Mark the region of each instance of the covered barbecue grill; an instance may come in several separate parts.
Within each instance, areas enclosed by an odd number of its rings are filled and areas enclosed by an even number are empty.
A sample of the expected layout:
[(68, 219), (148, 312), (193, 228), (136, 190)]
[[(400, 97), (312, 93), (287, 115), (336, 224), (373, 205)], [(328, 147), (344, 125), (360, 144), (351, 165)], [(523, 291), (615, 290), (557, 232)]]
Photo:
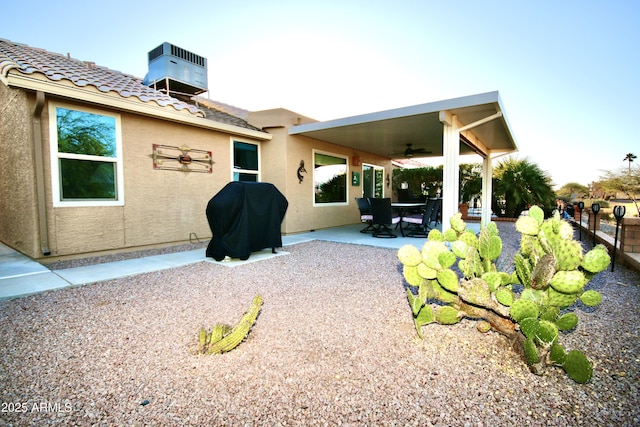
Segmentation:
[(220, 261), (227, 256), (244, 260), (248, 259), (251, 253), (270, 247), (275, 253), (275, 248), (282, 246), (281, 225), (289, 203), (284, 196), (273, 184), (267, 183), (245, 182), (230, 182), (209, 201), (206, 210), (207, 219), (212, 232), (212, 238), (206, 250), (206, 256)]

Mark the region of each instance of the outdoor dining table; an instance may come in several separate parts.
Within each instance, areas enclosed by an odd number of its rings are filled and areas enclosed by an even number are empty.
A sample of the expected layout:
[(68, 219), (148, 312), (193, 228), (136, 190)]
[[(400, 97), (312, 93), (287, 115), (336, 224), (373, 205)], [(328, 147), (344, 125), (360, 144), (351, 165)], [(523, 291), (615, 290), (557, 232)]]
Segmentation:
[(410, 212), (418, 209), (425, 206), (425, 202), (395, 202), (391, 204), (392, 208), (397, 209), (400, 219), (399, 224), (400, 230), (402, 237), (405, 237), (403, 228), (402, 224), (402, 220), (406, 212)]

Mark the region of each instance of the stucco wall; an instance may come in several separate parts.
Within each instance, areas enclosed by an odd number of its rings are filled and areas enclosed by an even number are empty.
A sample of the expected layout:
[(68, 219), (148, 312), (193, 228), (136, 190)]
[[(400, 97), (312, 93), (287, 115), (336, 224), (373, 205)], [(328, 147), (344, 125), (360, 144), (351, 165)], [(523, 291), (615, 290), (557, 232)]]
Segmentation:
[(38, 250), (38, 236), (33, 145), (32, 134), (32, 116), (33, 106), (25, 92), (9, 88), (0, 83), (0, 148), (0, 241), (32, 257)]
[[(231, 141), (229, 135), (191, 127), (181, 126), (157, 120), (130, 115), (123, 115), (123, 139), (125, 163), (125, 198), (124, 217), (127, 233), (125, 241), (127, 246), (133, 246), (189, 240), (191, 232), (201, 239), (211, 237), (211, 232), (206, 219), (205, 210), (209, 200), (230, 181), (230, 171)], [(153, 169), (151, 155), (153, 143), (175, 146), (187, 145), (192, 149), (211, 150), (214, 163), (212, 174)]]
[[(267, 143), (263, 143), (263, 158), (268, 159), (269, 164), (263, 164), (263, 180), (274, 183), (287, 197), (289, 205), (282, 229), (283, 233), (288, 234), (352, 224), (360, 222), (360, 214), (354, 197), (362, 197), (362, 179), (359, 186), (351, 186), (351, 171), (359, 171), (362, 175), (362, 166), (352, 166), (352, 158), (355, 153), (353, 149), (302, 136), (288, 134), (288, 128), (295, 125), (313, 122), (314, 120), (283, 108), (249, 113), (249, 122), (255, 126), (264, 127), (273, 135), (273, 139)], [(330, 205), (322, 206), (314, 205), (313, 163), (313, 154), (314, 150), (348, 157), (347, 186), (347, 204), (342, 206)], [(384, 167), (386, 173), (391, 174), (391, 161), (368, 153), (358, 152), (361, 161)], [(300, 183), (297, 174), (302, 159), (307, 173), (301, 173), (303, 179)], [(385, 185), (386, 197), (391, 197), (391, 190)]]
[[(362, 196), (362, 178), (358, 186), (351, 186), (351, 172), (356, 171), (362, 173), (362, 166), (353, 166), (352, 160), (355, 153), (352, 149), (297, 135), (288, 135), (287, 140), (288, 153), (287, 170), (287, 176), (288, 180), (287, 193), (290, 203), (286, 218), (285, 233), (293, 233), (352, 224), (360, 222), (360, 214), (354, 198)], [(347, 205), (340, 206), (332, 205), (314, 205), (313, 163), (313, 154), (314, 150), (348, 157), (347, 174)], [(361, 161), (385, 167), (385, 173), (391, 173), (391, 164), (389, 160), (365, 153), (358, 152)], [(299, 184), (296, 174), (300, 160), (304, 160), (306, 171), (303, 182)], [(390, 190), (385, 188), (387, 197), (391, 197)]]
[[(74, 207), (52, 207), (48, 141), (48, 133), (46, 144), (47, 207), (51, 240), (50, 245), (52, 257), (85, 254), (186, 242), (193, 238), (208, 240), (211, 236), (205, 213), (207, 202), (231, 179), (231, 136), (223, 133), (164, 121), (128, 113), (121, 113), (124, 174), (124, 206)], [(152, 148), (153, 143), (174, 146), (186, 145), (193, 149), (210, 150), (214, 161), (212, 174), (153, 169)], [(252, 139), (241, 138), (247, 142)]]

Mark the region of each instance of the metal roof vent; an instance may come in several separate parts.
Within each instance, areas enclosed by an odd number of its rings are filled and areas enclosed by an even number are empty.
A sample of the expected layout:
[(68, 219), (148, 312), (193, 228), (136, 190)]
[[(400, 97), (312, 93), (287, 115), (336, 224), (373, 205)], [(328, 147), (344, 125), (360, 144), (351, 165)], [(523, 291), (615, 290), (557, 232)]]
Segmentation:
[(207, 74), (207, 59), (176, 46), (166, 42), (147, 53), (148, 55), (148, 72), (144, 79), (143, 84), (168, 92), (190, 95), (196, 95), (208, 91)]

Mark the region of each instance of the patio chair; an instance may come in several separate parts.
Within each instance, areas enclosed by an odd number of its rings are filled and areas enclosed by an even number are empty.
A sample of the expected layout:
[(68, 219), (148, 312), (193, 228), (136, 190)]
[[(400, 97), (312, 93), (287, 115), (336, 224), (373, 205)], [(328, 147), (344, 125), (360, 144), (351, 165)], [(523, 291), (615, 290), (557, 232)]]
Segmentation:
[(373, 216), (371, 212), (371, 208), (369, 198), (355, 198), (359, 209), (360, 213), (361, 222), (368, 224), (364, 229), (360, 230), (361, 233), (373, 233), (374, 229), (373, 222)]
[(441, 208), (442, 199), (427, 199), (424, 207), (421, 213), (407, 216), (402, 218), (403, 221), (411, 225), (406, 236), (409, 237), (427, 237), (430, 230), (437, 226), (439, 213)]
[(374, 227), (373, 237), (389, 238), (393, 238), (397, 237), (388, 226), (399, 223), (401, 219), (399, 216), (394, 216), (391, 205), (391, 198), (370, 198), (371, 210), (373, 218), (372, 222)]

